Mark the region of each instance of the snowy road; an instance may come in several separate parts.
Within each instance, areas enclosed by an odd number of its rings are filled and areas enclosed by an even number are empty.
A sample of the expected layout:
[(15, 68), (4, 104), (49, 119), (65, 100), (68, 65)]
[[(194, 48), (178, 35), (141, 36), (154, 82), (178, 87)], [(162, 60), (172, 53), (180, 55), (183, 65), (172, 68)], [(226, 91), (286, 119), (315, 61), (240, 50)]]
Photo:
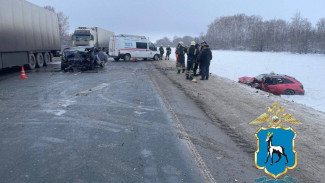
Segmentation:
[[(211, 63), (210, 72), (217, 75), (236, 81), (242, 76), (255, 76), (264, 73), (269, 73), (273, 71), (280, 74), (285, 74), (294, 77), (303, 84), (306, 92), (304, 96), (281, 96), (288, 100), (297, 102), (321, 111), (325, 111), (325, 85), (323, 85), (325, 78), (325, 55), (319, 55), (309, 54), (305, 55), (286, 53), (255, 52), (239, 51), (221, 51), (213, 50), (213, 59)], [(174, 52), (171, 58), (175, 58)]]

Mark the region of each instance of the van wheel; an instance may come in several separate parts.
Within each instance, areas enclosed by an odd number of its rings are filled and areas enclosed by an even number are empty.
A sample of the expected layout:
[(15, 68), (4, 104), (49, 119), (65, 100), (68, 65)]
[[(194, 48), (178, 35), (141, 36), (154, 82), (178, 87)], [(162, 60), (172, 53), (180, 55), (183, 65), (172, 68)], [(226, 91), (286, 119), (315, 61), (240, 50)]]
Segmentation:
[(120, 58), (118, 57), (113, 59), (116, 61), (119, 61)]
[(158, 61), (159, 60), (159, 56), (157, 55), (155, 55), (154, 58), (155, 61)]
[(50, 61), (51, 61), (51, 57), (49, 53), (47, 52), (45, 53), (44, 54), (44, 64), (45, 66), (49, 65)]
[(285, 94), (288, 95), (294, 95), (296, 93), (294, 92), (296, 91), (292, 90), (289, 89), (285, 91)]
[(126, 54), (124, 58), (124, 61), (130, 61), (131, 59), (131, 55), (130, 54)]
[(147, 61), (147, 58), (143, 58), (144, 61)]
[(35, 69), (36, 65), (36, 59), (34, 54), (29, 54), (28, 69), (32, 70)]
[(42, 68), (44, 65), (44, 58), (42, 53), (37, 53), (36, 58), (37, 67)]

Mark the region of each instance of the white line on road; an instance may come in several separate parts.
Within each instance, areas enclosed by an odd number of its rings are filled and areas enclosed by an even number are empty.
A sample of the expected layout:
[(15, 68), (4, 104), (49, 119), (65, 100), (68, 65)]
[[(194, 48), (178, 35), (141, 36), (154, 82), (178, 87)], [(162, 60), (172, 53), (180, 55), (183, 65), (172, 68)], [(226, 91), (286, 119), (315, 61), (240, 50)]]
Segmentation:
[(207, 183), (217, 183), (212, 175), (210, 171), (203, 160), (201, 156), (190, 139), (189, 136), (185, 130), (179, 119), (177, 115), (171, 106), (159, 87), (159, 86), (153, 77), (150, 77), (152, 81), (158, 92), (162, 98), (165, 104), (168, 109), (172, 114), (174, 118), (178, 129), (182, 134), (184, 137), (181, 138), (184, 139), (187, 145), (189, 150), (190, 150), (191, 154), (195, 161), (203, 176)]

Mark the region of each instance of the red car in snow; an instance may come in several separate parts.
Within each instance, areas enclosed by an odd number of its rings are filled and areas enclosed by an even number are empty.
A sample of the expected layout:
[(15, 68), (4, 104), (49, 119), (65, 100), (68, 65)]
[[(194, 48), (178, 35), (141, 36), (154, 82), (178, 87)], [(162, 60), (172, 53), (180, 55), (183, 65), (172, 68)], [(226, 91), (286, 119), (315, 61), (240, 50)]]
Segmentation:
[(245, 77), (240, 77), (238, 82), (246, 84), (256, 88), (259, 89), (272, 93), (276, 95), (304, 95), (305, 91), (303, 85), (293, 77), (285, 75), (271, 74), (262, 74), (255, 77), (251, 77), (243, 76)]

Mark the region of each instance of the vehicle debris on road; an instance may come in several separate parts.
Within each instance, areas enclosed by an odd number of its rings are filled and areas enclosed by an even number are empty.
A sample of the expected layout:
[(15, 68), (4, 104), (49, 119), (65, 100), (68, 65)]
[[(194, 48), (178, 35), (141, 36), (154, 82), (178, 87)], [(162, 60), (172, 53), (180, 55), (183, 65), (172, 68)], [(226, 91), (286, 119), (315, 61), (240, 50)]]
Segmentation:
[(61, 70), (63, 71), (67, 71), (82, 70), (80, 71), (92, 70), (97, 66), (104, 67), (106, 64), (108, 60), (108, 55), (103, 51), (102, 51), (96, 47), (86, 47), (82, 46), (80, 47), (74, 47), (63, 50), (61, 65)]

